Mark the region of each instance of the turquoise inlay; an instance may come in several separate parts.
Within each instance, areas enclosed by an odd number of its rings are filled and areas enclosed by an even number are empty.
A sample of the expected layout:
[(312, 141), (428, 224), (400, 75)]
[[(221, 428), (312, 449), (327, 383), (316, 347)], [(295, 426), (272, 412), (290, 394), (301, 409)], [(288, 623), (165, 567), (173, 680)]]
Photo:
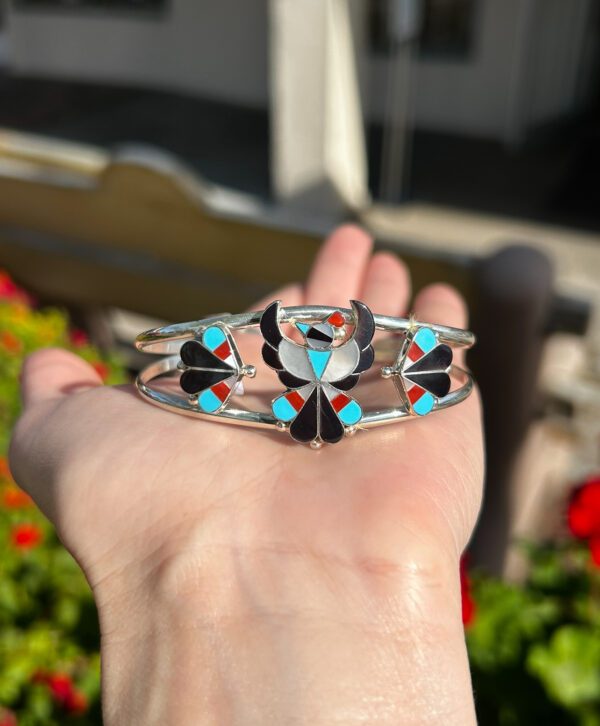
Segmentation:
[(429, 392), (425, 392), (413, 405), (413, 409), (415, 413), (422, 416), (428, 414), (432, 409), (434, 405), (434, 398)]
[(219, 327), (213, 326), (208, 328), (204, 331), (202, 340), (205, 346), (211, 350), (214, 350), (221, 344), (225, 341), (226, 337), (223, 331)]
[(297, 414), (297, 412), (285, 397), (285, 394), (276, 399), (272, 404), (272, 410), (275, 417), (280, 421), (287, 422), (293, 419)]
[(219, 399), (210, 389), (207, 389), (199, 396), (198, 401), (199, 406), (205, 413), (213, 413), (219, 409), (222, 405), (222, 403)]
[(424, 353), (427, 353), (435, 347), (437, 343), (435, 335), (431, 329), (427, 328), (421, 328), (416, 334), (414, 340)]
[(348, 425), (353, 425), (359, 422), (362, 417), (362, 411), (360, 405), (356, 401), (352, 400), (343, 408), (338, 413), (338, 415), (343, 424)]
[(326, 367), (331, 355), (331, 351), (324, 351), (312, 350), (308, 349), (307, 352), (311, 365), (318, 379), (320, 379)]
[(310, 327), (310, 325), (302, 323), (296, 323), (296, 327), (304, 334), (306, 334)]

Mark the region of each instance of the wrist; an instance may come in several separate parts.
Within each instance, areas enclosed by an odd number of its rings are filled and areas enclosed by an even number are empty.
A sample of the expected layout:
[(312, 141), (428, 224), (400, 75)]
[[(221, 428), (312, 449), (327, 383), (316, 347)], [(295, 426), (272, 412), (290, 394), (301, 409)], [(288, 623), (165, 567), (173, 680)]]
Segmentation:
[(462, 627), (457, 569), (449, 559), (350, 562), (311, 553), (270, 548), (255, 550), (227, 548), (200, 548), (162, 564), (140, 590), (120, 590), (118, 595), (103, 593), (98, 597), (103, 635), (103, 682), (106, 724), (150, 724), (166, 721), (179, 724), (241, 723), (245, 724), (398, 723), (418, 707), (420, 723), (475, 723)]

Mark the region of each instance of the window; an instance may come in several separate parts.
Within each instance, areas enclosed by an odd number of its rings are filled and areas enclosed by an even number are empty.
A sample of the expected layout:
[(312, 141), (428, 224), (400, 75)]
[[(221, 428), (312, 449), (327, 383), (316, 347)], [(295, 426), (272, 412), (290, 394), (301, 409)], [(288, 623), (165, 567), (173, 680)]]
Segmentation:
[(15, 7), (19, 9), (51, 9), (75, 11), (82, 10), (104, 10), (108, 11), (117, 10), (123, 10), (135, 12), (139, 11), (144, 12), (163, 11), (167, 4), (167, 0), (14, 0)]
[(463, 57), (467, 56), (472, 49), (475, 10), (475, 0), (426, 0), (421, 37), (421, 50), (425, 55)]
[[(368, 16), (369, 45), (372, 53), (385, 55), (390, 52), (394, 40), (391, 19), (395, 15), (406, 28), (416, 28), (421, 52), (427, 56), (443, 56), (459, 58), (468, 56), (472, 48), (475, 22), (476, 0), (370, 0)], [(415, 31), (410, 29), (409, 35)]]

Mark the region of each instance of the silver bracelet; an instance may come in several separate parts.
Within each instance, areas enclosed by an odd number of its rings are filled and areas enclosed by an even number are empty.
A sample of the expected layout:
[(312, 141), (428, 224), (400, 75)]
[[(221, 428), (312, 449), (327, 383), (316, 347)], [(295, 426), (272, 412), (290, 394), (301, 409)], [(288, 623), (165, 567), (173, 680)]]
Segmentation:
[[(470, 372), (452, 363), (452, 346), (469, 348), (475, 341), (474, 335), (467, 330), (419, 322), (415, 319), (373, 315), (364, 303), (351, 301), (352, 309), (317, 306), (282, 307), (277, 300), (261, 311), (233, 315), (224, 313), (188, 323), (180, 323), (146, 331), (136, 338), (138, 350), (167, 356), (147, 366), (137, 377), (136, 384), (140, 393), (152, 403), (175, 412), (206, 419), (289, 432), (293, 440), (319, 448), (325, 443), (335, 443), (359, 430), (423, 416), (459, 403), (467, 398), (473, 389), (473, 379)], [(233, 407), (230, 402), (240, 400), (243, 391), (242, 379), (255, 377), (256, 366), (242, 361), (233, 333), (258, 328), (263, 337), (262, 358), (276, 373), (286, 390), (271, 402), (270, 411), (256, 411)], [(356, 386), (362, 374), (373, 368), (377, 352), (378, 357), (387, 353), (389, 362), (381, 368), (380, 375), (394, 382), (394, 406), (366, 411), (348, 392)], [(180, 395), (150, 386), (153, 379), (175, 373), (179, 374)], [(303, 342), (297, 342), (285, 334), (281, 326), (290, 323), (299, 333)], [(372, 342), (376, 329), (394, 334), (381, 344), (373, 346)], [(453, 388), (452, 380), (460, 384)]]

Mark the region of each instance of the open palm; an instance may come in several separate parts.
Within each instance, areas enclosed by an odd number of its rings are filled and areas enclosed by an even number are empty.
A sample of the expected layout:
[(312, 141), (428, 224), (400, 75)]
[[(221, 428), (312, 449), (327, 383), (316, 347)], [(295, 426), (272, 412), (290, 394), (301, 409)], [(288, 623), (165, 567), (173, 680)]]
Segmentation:
[[(430, 607), (427, 623), (438, 623), (437, 605), (429, 604), (428, 586), (450, 594), (446, 607), (455, 614), (459, 606), (456, 564), (474, 526), (480, 500), (483, 462), (479, 402), (476, 394), (461, 404), (428, 417), (366, 432), (318, 451), (289, 442), (286, 436), (179, 416), (149, 405), (129, 386), (106, 388), (90, 365), (64, 350), (42, 350), (27, 359), (23, 373), (24, 412), (17, 426), (11, 448), (11, 464), (18, 482), (33, 496), (83, 568), (96, 594), (106, 639), (118, 628), (114, 612), (127, 605), (132, 635), (137, 614), (141, 623), (154, 583), (160, 582), (160, 592), (197, 608), (200, 601), (212, 611), (257, 610), (269, 614), (286, 610), (327, 612), (343, 621), (377, 617), (377, 592), (398, 593), (416, 613)], [(286, 305), (315, 304), (348, 306), (348, 299), (362, 299), (376, 314), (405, 315), (411, 287), (405, 267), (388, 253), (371, 255), (371, 241), (357, 228), (345, 227), (334, 233), (320, 252), (306, 286), (294, 285), (272, 295)], [(418, 319), (464, 328), (467, 316), (459, 295), (443, 284), (424, 289), (413, 302)], [(244, 362), (260, 365), (258, 341), (238, 336)], [(266, 370), (259, 374), (278, 386), (274, 372)], [(396, 396), (391, 382), (380, 382), (389, 395)], [(462, 653), (459, 668), (466, 668)]]

